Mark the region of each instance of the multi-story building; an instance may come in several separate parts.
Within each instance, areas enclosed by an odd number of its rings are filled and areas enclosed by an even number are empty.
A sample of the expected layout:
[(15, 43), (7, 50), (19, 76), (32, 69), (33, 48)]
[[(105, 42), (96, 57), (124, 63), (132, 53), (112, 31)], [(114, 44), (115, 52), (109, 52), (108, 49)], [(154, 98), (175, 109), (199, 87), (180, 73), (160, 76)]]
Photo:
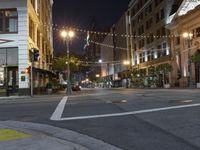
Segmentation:
[[(169, 23), (170, 18), (170, 14), (173, 10), (174, 4), (177, 2), (174, 0), (132, 0), (129, 5), (129, 8), (127, 12), (127, 18), (126, 22), (127, 32), (127, 43), (129, 51), (129, 58), (131, 61), (131, 67), (133, 68), (142, 69), (146, 71), (146, 75), (148, 75), (148, 68), (152, 66), (156, 67), (157, 65), (164, 64), (171, 64), (171, 52), (170, 45), (169, 30), (165, 28), (165, 25)], [(163, 73), (158, 76), (159, 85), (163, 87)], [(171, 84), (171, 74), (165, 76)]]
[(127, 64), (128, 56), (128, 52), (125, 34), (126, 32), (126, 16), (124, 13), (117, 22), (111, 27), (110, 32), (105, 38), (101, 46), (101, 58), (103, 63), (101, 68), (102, 70), (102, 77), (106, 77), (107, 80), (112, 83), (113, 86), (117, 87), (122, 85), (122, 79), (120, 75), (120, 73), (128, 69), (126, 65), (123, 63), (126, 62)]
[(30, 92), (30, 73), (26, 73), (26, 69), (29, 68), (31, 63), (30, 58), (30, 49), (34, 48), (38, 50), (40, 55), (39, 60), (33, 63), (33, 84), (35, 88), (40, 88), (45, 87), (47, 80), (48, 82), (49, 73), (51, 70), (51, 59), (53, 54), (52, 31), (52, 8), (53, 0), (1, 0), (0, 3), (0, 83), (1, 89), (6, 89), (10, 94), (14, 93), (18, 93), (20, 95), (28, 95)]
[(200, 17), (200, 1), (192, 1), (184, 0), (174, 13), (171, 14), (171, 20), (167, 26), (171, 31), (171, 35), (173, 35), (173, 38), (171, 38), (171, 47), (173, 54), (172, 60), (173, 68), (173, 72), (172, 76), (174, 83), (182, 87), (194, 86), (197, 84), (195, 83), (200, 83), (200, 59), (193, 60), (195, 56), (196, 57), (200, 56), (200, 19), (196, 19)]

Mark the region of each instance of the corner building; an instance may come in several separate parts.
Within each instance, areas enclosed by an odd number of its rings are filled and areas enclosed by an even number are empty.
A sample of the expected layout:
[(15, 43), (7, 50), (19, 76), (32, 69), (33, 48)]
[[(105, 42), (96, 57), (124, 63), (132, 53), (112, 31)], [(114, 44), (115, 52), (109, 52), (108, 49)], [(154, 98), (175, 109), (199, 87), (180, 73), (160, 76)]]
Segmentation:
[(30, 95), (30, 72), (27, 73), (25, 70), (30, 67), (30, 49), (33, 48), (39, 50), (39, 60), (33, 63), (33, 80), (34, 92), (42, 92), (51, 75), (52, 60), (53, 54), (52, 29), (52, 10), (53, 0), (1, 0), (0, 3), (0, 91), (1, 91), (0, 95), (4, 95), (4, 91), (8, 95)]
[[(183, 0), (181, 4), (176, 11), (172, 14), (171, 15), (171, 21), (166, 27), (171, 30), (171, 35), (173, 35), (173, 38), (171, 38), (171, 47), (173, 51), (172, 55), (173, 71), (172, 76), (174, 83), (180, 86), (181, 87), (195, 87), (200, 88), (200, 66), (199, 59), (195, 60), (193, 60), (194, 56), (196, 58), (200, 56), (200, 18), (200, 1), (193, 1)], [(193, 36), (189, 37), (185, 37), (183, 35), (185, 34), (190, 34)]]
[[(129, 8), (127, 12), (127, 19), (126, 24), (127, 32), (126, 30), (127, 36), (127, 42), (129, 53), (129, 58), (131, 61), (131, 67), (139, 70), (143, 69), (147, 76), (149, 67), (153, 66), (155, 67), (161, 64), (167, 64), (171, 65), (171, 55), (169, 31), (165, 26), (170, 22), (170, 15), (175, 8), (180, 2), (177, 0), (132, 0), (129, 5)], [(163, 74), (160, 74), (158, 77), (159, 86), (163, 86)], [(171, 85), (171, 73), (168, 73), (165, 78), (167, 79)]]

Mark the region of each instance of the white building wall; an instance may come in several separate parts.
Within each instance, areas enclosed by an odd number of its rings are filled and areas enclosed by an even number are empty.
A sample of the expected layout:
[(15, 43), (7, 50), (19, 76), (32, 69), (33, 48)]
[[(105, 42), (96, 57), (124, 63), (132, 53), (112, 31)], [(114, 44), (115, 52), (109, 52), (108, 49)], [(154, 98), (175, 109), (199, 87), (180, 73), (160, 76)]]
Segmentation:
[[(12, 40), (12, 42), (1, 44), (0, 47), (17, 47), (18, 49), (18, 72), (19, 84), (19, 88), (29, 88), (29, 80), (28, 75), (23, 73), (26, 67), (27, 68), (29, 66), (28, 57), (29, 56), (28, 49), (28, 25), (27, 6), (27, 0), (1, 0), (0, 3), (0, 9), (3, 9), (16, 8), (18, 12), (18, 33), (16, 34), (0, 34), (0, 39), (3, 39)], [(22, 82), (21, 81), (21, 76), (25, 76), (26, 78), (26, 80)]]

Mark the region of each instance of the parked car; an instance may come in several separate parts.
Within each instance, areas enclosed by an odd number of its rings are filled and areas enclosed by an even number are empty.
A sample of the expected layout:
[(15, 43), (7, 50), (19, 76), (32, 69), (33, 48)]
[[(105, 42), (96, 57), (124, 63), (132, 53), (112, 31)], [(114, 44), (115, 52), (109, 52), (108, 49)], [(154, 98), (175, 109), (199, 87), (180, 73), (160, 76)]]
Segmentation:
[(72, 91), (81, 91), (81, 86), (80, 86), (77, 84), (72, 84), (71, 87)]

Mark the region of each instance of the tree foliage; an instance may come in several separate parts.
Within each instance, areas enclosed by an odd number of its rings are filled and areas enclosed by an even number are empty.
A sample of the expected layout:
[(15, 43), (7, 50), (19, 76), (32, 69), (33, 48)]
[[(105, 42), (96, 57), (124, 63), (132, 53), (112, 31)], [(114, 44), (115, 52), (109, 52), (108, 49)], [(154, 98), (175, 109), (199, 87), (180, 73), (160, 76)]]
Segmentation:
[(77, 57), (73, 56), (70, 56), (70, 57), (69, 61), (67, 57), (66, 55), (60, 55), (62, 56), (55, 57), (53, 61), (53, 70), (56, 71), (61, 72), (67, 69), (67, 63), (69, 62), (70, 64), (70, 71), (73, 72), (78, 71), (79, 65), (80, 65), (80, 61)]
[(192, 57), (192, 62), (196, 63), (200, 63), (200, 53), (197, 54), (193, 56)]

